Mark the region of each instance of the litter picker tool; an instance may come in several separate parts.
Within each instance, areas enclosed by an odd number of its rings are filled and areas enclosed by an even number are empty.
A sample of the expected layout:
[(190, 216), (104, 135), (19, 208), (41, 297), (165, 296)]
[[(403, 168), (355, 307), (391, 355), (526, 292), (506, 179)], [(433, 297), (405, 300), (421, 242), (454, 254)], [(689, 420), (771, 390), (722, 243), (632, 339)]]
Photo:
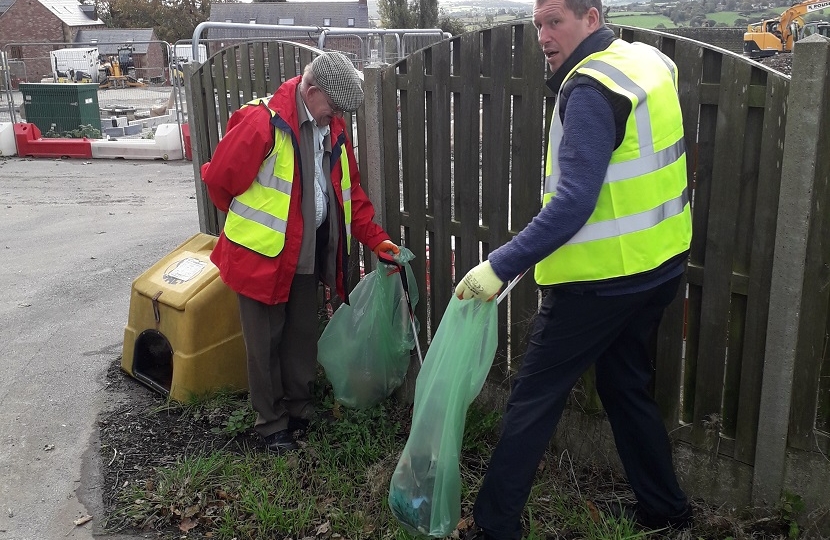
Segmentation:
[(522, 277), (526, 274), (527, 270), (524, 270), (517, 276), (508, 282), (508, 283), (504, 290), (498, 296), (496, 300), (497, 304), (501, 303), (503, 299), (507, 296), (510, 291), (519, 281)]
[(394, 267), (388, 275), (395, 272), (399, 273), (401, 280), (405, 299), (406, 299), (411, 326), (419, 360), (419, 365), (423, 365), (424, 361), (419, 342), (415, 316), (410, 298), (407, 275), (403, 265), (398, 262), (392, 255), (386, 252), (378, 252), (378, 258), (381, 263)]

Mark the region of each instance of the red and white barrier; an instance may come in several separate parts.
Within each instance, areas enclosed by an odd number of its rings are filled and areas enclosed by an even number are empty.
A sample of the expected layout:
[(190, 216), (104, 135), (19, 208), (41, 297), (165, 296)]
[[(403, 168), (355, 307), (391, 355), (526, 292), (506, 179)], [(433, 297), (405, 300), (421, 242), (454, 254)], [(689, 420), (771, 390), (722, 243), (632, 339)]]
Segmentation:
[(20, 157), (51, 158), (82, 158), (176, 160), (185, 159), (182, 144), (182, 137), (177, 124), (158, 124), (153, 139), (128, 139), (42, 138), (40, 129), (34, 124), (26, 123), (9, 124), (0, 124), (0, 156), (14, 155), (15, 151)]
[(18, 155), (22, 157), (35, 157), (58, 158), (68, 157), (73, 158), (91, 158), (92, 154), (90, 140), (86, 138), (75, 139), (63, 138), (42, 138), (40, 129), (35, 124), (25, 123), (16, 123), (13, 128)]

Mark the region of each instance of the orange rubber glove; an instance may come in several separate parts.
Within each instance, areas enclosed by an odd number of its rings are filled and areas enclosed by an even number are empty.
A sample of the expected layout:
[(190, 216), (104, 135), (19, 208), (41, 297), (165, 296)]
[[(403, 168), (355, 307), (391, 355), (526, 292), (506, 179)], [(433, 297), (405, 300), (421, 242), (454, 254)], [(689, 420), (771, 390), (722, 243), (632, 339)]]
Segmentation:
[(396, 255), (400, 253), (400, 250), (398, 246), (389, 240), (385, 240), (380, 243), (372, 249), (372, 250), (376, 257), (381, 252), (391, 252)]

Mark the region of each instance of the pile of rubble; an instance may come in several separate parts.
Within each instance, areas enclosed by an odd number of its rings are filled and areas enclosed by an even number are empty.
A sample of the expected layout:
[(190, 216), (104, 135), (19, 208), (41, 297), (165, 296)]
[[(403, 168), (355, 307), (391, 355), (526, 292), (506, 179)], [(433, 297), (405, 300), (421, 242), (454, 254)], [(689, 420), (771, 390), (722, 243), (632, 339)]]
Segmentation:
[(792, 53), (781, 53), (759, 60), (759, 62), (766, 66), (771, 68), (788, 76), (790, 76), (792, 71)]

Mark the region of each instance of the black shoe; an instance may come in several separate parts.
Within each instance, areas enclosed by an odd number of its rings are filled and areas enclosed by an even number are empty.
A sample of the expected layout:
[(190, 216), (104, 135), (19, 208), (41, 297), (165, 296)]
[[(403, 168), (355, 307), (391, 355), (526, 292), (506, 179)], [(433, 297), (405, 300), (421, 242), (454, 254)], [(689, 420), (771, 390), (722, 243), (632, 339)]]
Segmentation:
[(467, 532), (464, 536), (462, 540), (493, 540), (493, 538), (477, 525), (473, 524), (471, 528)]
[(676, 530), (684, 530), (690, 528), (693, 523), (693, 510), (691, 505), (687, 504), (683, 511), (677, 514), (670, 516), (659, 516), (647, 512), (637, 505), (616, 501), (609, 504), (607, 508), (609, 514), (618, 519), (623, 518), (644, 528), (653, 530), (670, 528)]
[(289, 433), (301, 432), (301, 435), (304, 435), (308, 430), (310, 420), (308, 419), (296, 417), (289, 417), (288, 425), (287, 429)]
[(285, 429), (274, 433), (263, 438), (264, 443), (268, 451), (280, 454), (299, 449), (299, 447), (297, 443), (289, 430)]

